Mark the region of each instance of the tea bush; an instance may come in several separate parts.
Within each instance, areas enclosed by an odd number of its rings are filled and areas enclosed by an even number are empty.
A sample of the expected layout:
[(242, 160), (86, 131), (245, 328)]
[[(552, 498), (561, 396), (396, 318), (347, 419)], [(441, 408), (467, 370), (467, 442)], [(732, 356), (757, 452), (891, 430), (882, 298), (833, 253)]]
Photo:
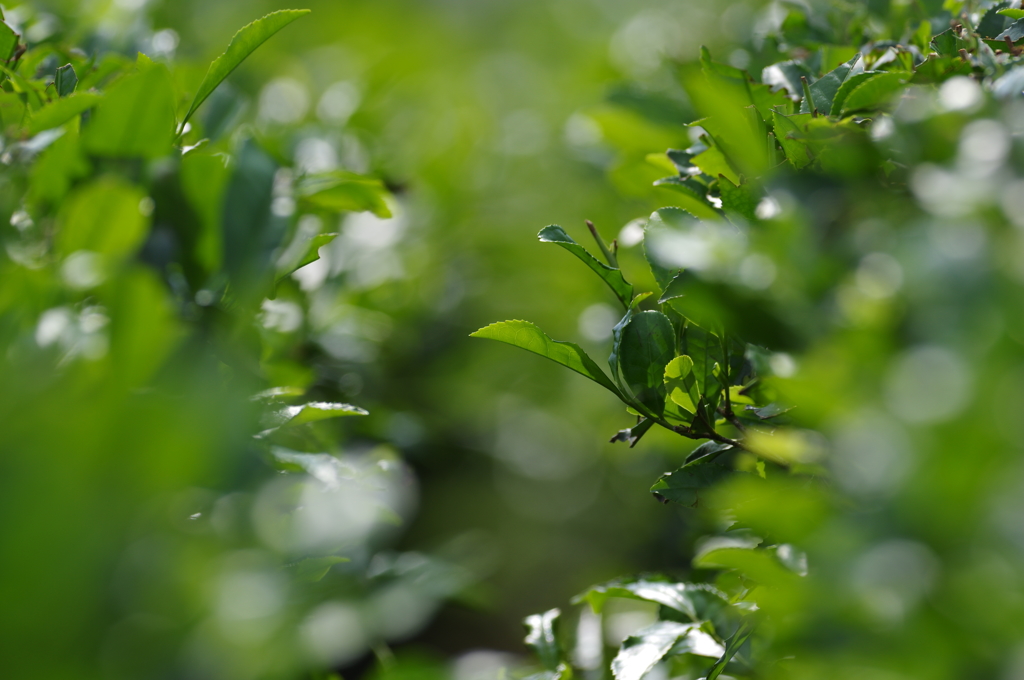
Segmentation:
[[(473, 334), (529, 350), (567, 367), (609, 390), (627, 409), (614, 440), (636, 447), (653, 427), (699, 442), (682, 467), (651, 481), (654, 498), (684, 508), (692, 563), (675, 573), (635, 575), (595, 586), (574, 600), (586, 609), (568, 616), (555, 609), (526, 619), (528, 638), (548, 678), (615, 676), (616, 680), (650, 677), (889, 678), (1019, 677), (1022, 671), (1019, 417), (1022, 332), (1021, 120), (1024, 113), (1024, 11), (1008, 3), (773, 3), (757, 22), (738, 66), (722, 63), (702, 48), (698, 64), (679, 64), (677, 74), (693, 109), (689, 149), (651, 150), (646, 163), (668, 175), (654, 183), (675, 193), (673, 204), (622, 233), (632, 248), (606, 243), (591, 224), (600, 259), (555, 225), (538, 235), (570, 252), (606, 283), (624, 315), (614, 328), (607, 371), (571, 342), (556, 341), (527, 321), (498, 322)], [(656, 619), (607, 651), (601, 613), (615, 597), (644, 601), (657, 608)]]
[(295, 272), (318, 259), (344, 213), (363, 212), (385, 221), (398, 205), (378, 178), (296, 165), (291, 149), (298, 141), (294, 126), (252, 126), (241, 115), (245, 100), (221, 82), (260, 45), (308, 12), (284, 9), (243, 27), (205, 73), (140, 53), (133, 59), (107, 48), (86, 52), (56, 38), (26, 46), (8, 23), (0, 23), (0, 115), (3, 127), (0, 253), (0, 384), (3, 517), (18, 519), (0, 539), (0, 553), (8, 557), (1, 586), (5, 677), (296, 677), (352, 660), (388, 640), (418, 631), (443, 599), (469, 582), (464, 568), (417, 553), (388, 551), (415, 495), (413, 474), (393, 448), (341, 448), (344, 437), (335, 420), (368, 412), (336, 399), (337, 367), (323, 364), (300, 330), (335, 312), (327, 289), (309, 288)]

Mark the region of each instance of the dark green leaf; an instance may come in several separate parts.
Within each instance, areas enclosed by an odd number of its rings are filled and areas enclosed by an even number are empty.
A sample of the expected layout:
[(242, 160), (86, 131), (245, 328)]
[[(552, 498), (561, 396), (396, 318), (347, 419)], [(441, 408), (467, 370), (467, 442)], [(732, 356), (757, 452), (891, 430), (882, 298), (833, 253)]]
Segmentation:
[(65, 97), (70, 95), (75, 92), (78, 82), (77, 74), (71, 64), (67, 64), (56, 69), (54, 84), (55, 89), (59, 97)]
[(1016, 42), (1024, 38), (1024, 19), (1019, 19), (1012, 24), (994, 38), (997, 40), (1004, 40), (1008, 37), (1011, 41)]
[(281, 10), (270, 14), (245, 26), (236, 33), (224, 54), (215, 59), (198, 89), (191, 105), (181, 123), (182, 129), (198, 108), (225, 78), (229, 76), (246, 58), (268, 39), (285, 27), (311, 10)]
[(633, 286), (626, 282), (620, 270), (609, 266), (599, 261), (584, 248), (577, 243), (560, 227), (556, 225), (551, 225), (541, 230), (538, 235), (539, 241), (558, 244), (576, 256), (586, 264), (610, 287), (624, 307), (628, 308), (632, 302), (633, 292)]
[(987, 10), (979, 22), (975, 30), (978, 35), (983, 38), (993, 38), (1006, 29), (1011, 20), (1004, 13), (1008, 3), (1004, 2), (996, 5)]
[[(931, 44), (933, 50), (941, 56), (952, 57), (958, 55), (960, 49), (966, 49), (969, 45), (957, 35), (952, 28), (950, 28), (933, 37)], [(997, 36), (997, 40), (1003, 40), (1003, 34)], [(1006, 33), (1014, 27), (1012, 26), (1003, 33)]]
[[(820, 113), (828, 114), (833, 108), (833, 102), (842, 85), (851, 77), (863, 71), (861, 63), (862, 56), (858, 54), (849, 61), (839, 66), (810, 85), (810, 90), (813, 106)], [(781, 134), (776, 130), (776, 135), (781, 138)]]
[(663, 412), (666, 392), (664, 382), (665, 367), (675, 356), (675, 333), (671, 323), (665, 315), (656, 311), (645, 311), (633, 315), (622, 329), (617, 351), (619, 369), (625, 384), (638, 401), (659, 416)]
[(271, 209), (274, 180), (278, 167), (272, 158), (253, 140), (246, 140), (237, 155), (222, 200), (218, 201), (221, 212), (224, 264), (236, 293), (248, 299), (264, 295), (264, 286), (269, 286), (273, 278), (273, 256), (285, 237), (288, 225), (286, 219), (274, 214)]
[(492, 324), (471, 334), (471, 337), (492, 339), (512, 345), (540, 355), (569, 368), (603, 386), (621, 399), (622, 395), (616, 386), (589, 356), (579, 347), (573, 343), (553, 340), (532, 323), (519, 320), (512, 320)]
[(702, 492), (734, 472), (727, 467), (709, 461), (706, 458), (687, 464), (673, 472), (664, 474), (651, 488), (651, 492), (658, 498), (664, 502), (674, 502), (690, 507), (697, 506), (700, 501)]
[(713, 441), (709, 441), (702, 444), (692, 451), (687, 457), (685, 461), (687, 465), (699, 462), (697, 461), (709, 462), (720, 454), (735, 448), (730, 444)]

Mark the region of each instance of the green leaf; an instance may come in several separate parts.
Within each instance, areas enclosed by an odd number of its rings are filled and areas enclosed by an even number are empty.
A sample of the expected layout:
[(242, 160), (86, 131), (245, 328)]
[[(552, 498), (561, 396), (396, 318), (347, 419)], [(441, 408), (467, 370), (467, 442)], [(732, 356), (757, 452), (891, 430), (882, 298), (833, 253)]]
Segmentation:
[(277, 280), (283, 279), (296, 271), (320, 258), (319, 250), (333, 241), (340, 234), (336, 233), (324, 233), (307, 238), (303, 238), (300, 244), (292, 244), (296, 247), (291, 246), (277, 263)]
[(35, 135), (43, 131), (57, 127), (71, 120), (85, 111), (93, 107), (101, 100), (101, 96), (97, 94), (84, 92), (62, 97), (51, 102), (33, 113), (29, 119), (27, 127), (27, 134)]
[(669, 318), (657, 311), (645, 311), (633, 315), (622, 329), (617, 350), (619, 369), (625, 384), (639, 402), (658, 415), (663, 414), (666, 391), (664, 380), (666, 365), (675, 357), (675, 333)]
[(728, 177), (722, 177), (719, 182), (719, 189), (721, 196), (723, 210), (728, 214), (732, 213), (740, 216), (751, 222), (757, 221), (756, 210), (760, 202), (759, 198), (752, 190), (750, 185), (746, 183), (739, 184), (733, 183)]
[(700, 551), (693, 561), (694, 566), (698, 568), (733, 570), (758, 583), (770, 587), (781, 586), (796, 580), (800, 577), (782, 563), (776, 554), (764, 550), (756, 549), (756, 545), (742, 545), (740, 540), (722, 539), (708, 540), (708, 545)]
[(686, 465), (672, 472), (664, 474), (649, 490), (662, 502), (674, 502), (690, 507), (696, 507), (701, 499), (702, 492), (734, 472), (726, 466), (711, 462), (705, 458)]
[[(846, 80), (852, 75), (857, 75), (858, 69), (863, 72), (863, 67), (859, 65), (862, 56), (858, 54), (849, 61), (839, 66), (811, 84), (809, 88), (813, 105), (818, 112), (828, 114), (833, 108), (833, 102), (837, 93)], [(776, 134), (780, 139), (781, 135), (777, 129)], [(810, 113), (809, 109), (806, 113)]]
[(184, 156), (181, 161), (180, 170), (181, 185), (188, 203), (199, 219), (202, 229), (196, 240), (194, 257), (209, 274), (220, 269), (223, 261), (224, 235), (221, 224), (226, 187), (228, 183), (230, 172), (223, 155), (200, 152), (194, 152)]
[(676, 201), (679, 207), (694, 216), (703, 219), (717, 219), (721, 216), (706, 198), (707, 188), (703, 187), (697, 188), (698, 182), (677, 176), (671, 176), (654, 181), (654, 186), (672, 190), (677, 194)]
[(984, 14), (976, 26), (975, 31), (982, 39), (991, 39), (1003, 31), (1011, 20), (999, 11), (1006, 7), (1007, 3), (1003, 2), (988, 9)]
[(693, 372), (693, 362), (691, 357), (685, 355), (674, 358), (666, 367), (664, 375), (664, 381), (668, 396), (673, 402), (691, 414), (696, 412), (696, 405), (700, 397)]
[(295, 574), (295, 578), (299, 581), (308, 583), (321, 581), (331, 568), (335, 565), (341, 563), (350, 562), (348, 558), (337, 556), (323, 556), (304, 559), (295, 564), (296, 569)]
[(200, 85), (190, 107), (181, 122), (182, 129), (198, 108), (222, 82), (253, 52), (262, 44), (279, 31), (299, 18), (310, 12), (310, 10), (281, 10), (272, 13), (243, 27), (233, 37), (226, 51), (212, 62), (206, 75)]
[(77, 75), (72, 65), (69, 63), (56, 69), (55, 75), (54, 86), (59, 97), (65, 97), (74, 93), (78, 83)]
[(595, 613), (601, 613), (606, 602), (610, 598), (615, 597), (653, 602), (675, 610), (696, 621), (698, 617), (695, 604), (690, 592), (698, 587), (692, 584), (642, 580), (635, 581), (616, 582), (595, 586), (574, 599), (575, 603), (588, 602)]
[(139, 71), (116, 82), (106, 93), (103, 99), (97, 106), (87, 126), (83, 126), (83, 142), (87, 150), (94, 155), (120, 158), (139, 157), (150, 159), (168, 154), (172, 146), (174, 130), (174, 92), (170, 74), (163, 64), (142, 67)]
[(686, 624), (670, 621), (659, 621), (631, 636), (625, 640), (619, 652), (611, 664), (612, 673), (616, 680), (640, 680), (684, 638), (690, 642), (686, 652), (702, 656), (719, 657), (726, 650), (707, 633), (703, 632), (696, 623)]
[(0, 90), (0, 120), (2, 120), (4, 128), (20, 128), (24, 121), (28, 108), (20, 95), (12, 92), (7, 92)]
[(633, 286), (626, 282), (620, 270), (609, 266), (599, 261), (584, 248), (577, 243), (560, 227), (556, 225), (551, 225), (541, 230), (538, 235), (539, 241), (557, 244), (569, 251), (590, 267), (612, 290), (625, 307), (629, 308), (633, 295)]
[(87, 175), (91, 166), (82, 154), (78, 130), (68, 129), (37, 158), (30, 171), (31, 182), (30, 195), (33, 200), (43, 200), (53, 204), (59, 204), (69, 191), (74, 181)]
[(706, 397), (709, 402), (713, 402), (712, 396), (716, 396), (721, 388), (714, 374), (715, 364), (724, 364), (724, 358), (721, 353), (721, 345), (719, 340), (716, 336), (693, 324), (689, 324), (686, 329), (684, 335), (685, 346), (682, 351), (692, 359), (693, 365), (693, 373), (699, 395)]
[(1015, 20), (1024, 19), (1024, 10), (1020, 9), (1007, 8), (996, 11), (999, 14), (1008, 17)]
[(247, 139), (235, 156), (231, 168), (232, 172), (220, 202), (221, 212), (218, 221), (222, 229), (224, 265), (236, 294), (249, 299), (262, 298), (273, 279), (274, 255), (287, 234), (288, 220), (272, 212), (273, 185), (279, 165), (253, 139)]
[(719, 148), (715, 146), (711, 146), (705, 151), (692, 158), (693, 164), (700, 168), (704, 173), (712, 177), (716, 178), (720, 176), (724, 176), (737, 185), (741, 182), (739, 175)]
[(722, 673), (730, 661), (753, 632), (754, 628), (749, 622), (744, 622), (726, 643), (725, 650), (719, 659), (707, 674), (705, 680), (716, 680)]
[(392, 214), (385, 201), (388, 191), (380, 180), (342, 171), (333, 171), (304, 176), (296, 182), (295, 193), (301, 207), (305, 209), (319, 209), (337, 212), (346, 211), (359, 212), (368, 211), (381, 218), (390, 218)]
[(885, 73), (875, 74), (849, 90), (841, 102), (840, 116), (846, 116), (853, 112), (883, 107), (891, 101), (896, 93), (903, 89), (911, 74), (900, 72), (887, 72)]
[[(932, 49), (941, 56), (954, 57), (958, 55), (960, 49), (965, 49), (968, 47), (967, 43), (956, 34), (951, 27), (941, 33), (933, 37), (931, 44)], [(1017, 24), (1014, 24), (996, 38), (998, 40), (1003, 40), (1003, 35), (1012, 29)]]
[(528, 616), (524, 621), (527, 632), (525, 642), (538, 656), (543, 666), (547, 669), (553, 671), (557, 670), (561, 659), (561, 653), (555, 631), (555, 627), (560, 616), (560, 609), (553, 609), (541, 614)]
[(5, 21), (0, 21), (0, 61), (8, 62), (14, 54), (18, 44), (20, 37)]
[(344, 403), (326, 402), (311, 402), (303, 405), (287, 406), (279, 410), (275, 416), (281, 420), (281, 427), (291, 427), (332, 418), (352, 416), (363, 416), (368, 415), (368, 411), (359, 407)]
[(132, 254), (138, 249), (146, 235), (148, 220), (139, 207), (145, 196), (139, 188), (113, 176), (106, 176), (76, 190), (65, 203), (60, 214), (56, 244), (59, 254), (67, 255), (80, 250), (95, 252), (115, 260), (124, 258)]
[(776, 112), (774, 116), (774, 122), (776, 134), (790, 164), (798, 169), (803, 168), (812, 163), (814, 158), (810, 145), (803, 141), (805, 134), (799, 124), (806, 119), (810, 119), (812, 114), (799, 114), (788, 116)]
[(526, 350), (547, 358), (569, 368), (601, 385), (621, 399), (622, 393), (593, 360), (579, 347), (573, 343), (553, 340), (532, 323), (520, 320), (511, 320), (492, 324), (473, 333), (470, 337), (484, 338), (506, 343)]

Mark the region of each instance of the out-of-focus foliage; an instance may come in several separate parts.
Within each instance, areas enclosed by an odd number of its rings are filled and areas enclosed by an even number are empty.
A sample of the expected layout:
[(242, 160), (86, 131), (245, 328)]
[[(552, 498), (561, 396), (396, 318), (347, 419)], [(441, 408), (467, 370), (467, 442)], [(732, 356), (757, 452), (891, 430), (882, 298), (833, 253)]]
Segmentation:
[(295, 128), (258, 129), (231, 121), (240, 100), (217, 85), (257, 47), (304, 12), (276, 12), (243, 28), (195, 91), (167, 59), (87, 53), (58, 40), (24, 46), (9, 23), (0, 24), (0, 34), (15, 36), (3, 71), (2, 246), (0, 261), (0, 385), (3, 517), (9, 528), (2, 533), (3, 673), (12, 677), (293, 677), (355, 659), (373, 646), (418, 632), (442, 600), (466, 587), (472, 578), (464, 567), (418, 553), (387, 551), (414, 506), (414, 477), (397, 452), (386, 446), (342, 449), (337, 420), (368, 415), (317, 383), (331, 376), (305, 347), (303, 327), (319, 302), (294, 272), (317, 262), (343, 213), (365, 212), (384, 224), (396, 203), (379, 178), (298, 164), (280, 152)]
[[(588, 608), (570, 619), (556, 610), (527, 619), (528, 639), (550, 680), (589, 673), (617, 678), (893, 678), (1020, 677), (1022, 640), (1019, 428), (1022, 290), (1020, 129), (1024, 108), (1024, 11), (1007, 3), (843, 3), (773, 3), (752, 34), (754, 72), (714, 60), (704, 48), (697, 64), (679, 64), (678, 79), (694, 108), (692, 147), (651, 156), (650, 163), (674, 171), (656, 184), (678, 190), (677, 205), (654, 211), (639, 237), (657, 292), (635, 295), (624, 279), (623, 253), (594, 234), (606, 263), (575, 250), (627, 306), (614, 329), (608, 375), (577, 346), (552, 340), (522, 320), (494, 324), (474, 333), (541, 354), (600, 383), (623, 401), (635, 425), (612, 438), (636, 446), (653, 425), (704, 443), (650, 488), (659, 501), (684, 505), (694, 532), (689, 581), (676, 581), (680, 573), (628, 577), (588, 589), (575, 600)], [(600, 634), (608, 603), (623, 600), (650, 602), (655, 618), (608, 651)], [(547, 227), (539, 239), (567, 245), (560, 228)]]
[[(4, 12), (26, 46), (0, 104), (5, 133), (0, 297), (4, 377), (0, 469), (4, 671), (14, 677), (290, 677), (335, 666), (347, 676), (480, 679), (523, 665), (522, 617), (558, 606), (528, 623), (545, 672), (596, 677), (616, 672), (637, 673), (672, 651), (649, 675), (704, 676), (723, 654), (734, 659), (725, 675), (766, 674), (933, 677), (1019, 674), (1016, 421), (1018, 372), (1017, 93), (1004, 40), (989, 40), (990, 55), (969, 34), (1016, 39), (1015, 17), (956, 2), (771, 3), (682, 0), (312, 0), (312, 12), (259, 47), (201, 105), (181, 141), (173, 137), (215, 59), (238, 27), (287, 5), (269, 0), (38, 0)], [(822, 452), (811, 474), (831, 484), (812, 497), (770, 458), (760, 479), (756, 458), (727, 451), (717, 458), (749, 473), (712, 491), (673, 472), (658, 493), (692, 508), (658, 504), (645, 490), (694, 451), (678, 434), (652, 427), (634, 449), (605, 441), (639, 436), (615, 395), (531, 355), (465, 337), (495, 319), (530, 319), (553, 338), (573, 340), (600, 367), (622, 306), (615, 292), (562, 249), (528, 237), (553, 221), (582, 246), (584, 218), (618, 239), (617, 264), (637, 292), (661, 290), (639, 243), (661, 231), (668, 270), (687, 269), (692, 321), (721, 324), (764, 351), (752, 366), (777, 393), (753, 405), (728, 392), (740, 415), (786, 421), (798, 436), (746, 441), (777, 456)], [(169, 133), (152, 102), (112, 138), (84, 137), (106, 101), (136, 96), (113, 77), (135, 66), (140, 51), (168, 70), (174, 115)], [(750, 610), (721, 603), (750, 585), (780, 574), (797, 584), (756, 602), (770, 616), (750, 634), (729, 635)], [(274, 524), (291, 497), (325, 510), (353, 550), (310, 546), (327, 526)], [(864, 45), (866, 70), (886, 71), (851, 100), (839, 71)], [(701, 95), (700, 43), (728, 81), (720, 99)], [(95, 262), (70, 257), (87, 242), (121, 257), (91, 289)], [(672, 358), (666, 393), (692, 403), (684, 360)], [(109, 144), (146, 123), (129, 160), (108, 155)], [(802, 98), (805, 75), (822, 137), (788, 103)], [(7, 279), (42, 235), (45, 264)], [(743, 82), (766, 129), (743, 129)], [(693, 540), (721, 535), (730, 521), (751, 527), (729, 544)], [(352, 505), (328, 501), (333, 467), (345, 484)], [(79, 135), (52, 140), (46, 133), (82, 116)], [(325, 404), (355, 404), (370, 415), (315, 420), (348, 410)], [(727, 202), (735, 233), (712, 230)], [(826, 123), (835, 110), (872, 123)], [(686, 125), (718, 112), (722, 128)], [(899, 101), (888, 117), (874, 115), (874, 103)], [(796, 661), (766, 669), (763, 662), (790, 652)], [(39, 96), (18, 80), (54, 82)], [(747, 550), (754, 539), (795, 549)], [(93, 228), (110, 218), (125, 226), (115, 233)], [(229, 194), (240, 201), (228, 216), (218, 203)], [(758, 565), (726, 560), (759, 552)], [(229, 185), (243, 158), (251, 172)], [(945, 33), (954, 18), (970, 33)], [(906, 98), (901, 71), (915, 74)]]

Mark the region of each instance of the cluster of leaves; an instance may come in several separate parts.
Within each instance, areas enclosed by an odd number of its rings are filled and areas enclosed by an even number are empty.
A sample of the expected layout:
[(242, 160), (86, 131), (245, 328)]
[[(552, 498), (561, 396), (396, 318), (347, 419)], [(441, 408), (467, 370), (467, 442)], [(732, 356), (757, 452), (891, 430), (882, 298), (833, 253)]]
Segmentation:
[[(637, 295), (620, 270), (616, 243), (609, 247), (590, 226), (605, 260), (601, 262), (557, 226), (546, 227), (538, 237), (572, 252), (606, 283), (626, 312), (613, 331), (609, 376), (577, 344), (553, 340), (526, 320), (495, 323), (472, 334), (520, 347), (574, 370), (612, 392), (639, 421), (612, 439), (635, 445), (654, 424), (703, 443), (689, 454), (683, 467), (660, 478), (651, 489), (660, 500), (709, 509), (726, 530), (697, 547), (693, 568), (719, 571), (717, 586), (661, 578), (626, 580), (597, 587), (577, 598), (598, 613), (609, 596), (639, 599), (659, 605), (658, 621), (625, 639), (610, 665), (616, 680), (637, 680), (665, 661), (672, 678), (763, 677), (801, 663), (786, 659), (795, 648), (771, 641), (813, 598), (814, 586), (804, 585), (808, 557), (789, 540), (806, 536), (836, 501), (827, 490), (828, 469), (820, 464), (823, 437), (794, 426), (790, 405), (816, 412), (828, 410), (781, 396), (778, 381), (773, 351), (802, 351), (829, 330), (811, 316), (845, 268), (806, 277), (797, 288), (807, 297), (763, 294), (732, 263), (742, 260), (746, 242), (774, 243), (790, 267), (800, 265), (776, 216), (782, 211), (771, 190), (844, 183), (907, 214), (914, 214), (912, 163), (931, 157), (944, 160), (944, 151), (928, 151), (929, 141), (944, 138), (941, 125), (893, 136), (897, 124), (909, 127), (931, 114), (913, 114), (915, 104), (928, 110), (939, 95), (959, 131), (968, 117), (999, 99), (1010, 100), (1024, 91), (1024, 11), (1005, 4), (946, 3), (944, 14), (922, 15), (924, 7), (894, 8), (889, 15), (861, 23), (857, 9), (816, 12), (792, 3), (777, 3), (762, 53), (783, 56), (765, 66), (758, 80), (743, 69), (717, 62), (702, 48), (698, 65), (680, 65), (679, 79), (700, 117), (691, 123), (693, 147), (650, 155), (649, 161), (674, 173), (655, 184), (675, 192), (676, 206), (656, 211), (645, 227), (644, 256), (659, 290)], [(528, 641), (551, 678), (572, 676), (571, 631), (560, 631), (558, 609), (527, 619)], [(742, 252), (718, 258), (705, 254), (709, 241)], [(793, 392), (813, 399), (812, 389)], [(938, 215), (942, 207), (923, 206)]]
[[(275, 298), (310, 304), (292, 273), (318, 259), (344, 214), (364, 211), (390, 218), (393, 199), (379, 179), (342, 171), (307, 173), (294, 166), (288, 149), (289, 129), (265, 131), (242, 123), (242, 98), (219, 85), (258, 47), (309, 10), (281, 10), (243, 27), (202, 78), (145, 55), (93, 54), (53, 41), (27, 47), (8, 24), (0, 21), (0, 122), (5, 143), (0, 197), (5, 225), (0, 233), (0, 341), (6, 350), (0, 369), (5, 385), (35, 385), (34, 399), (6, 402), (3, 409), (19, 426), (5, 429), (3, 449), (45, 462), (81, 431), (106, 432), (71, 443), (59, 469), (94, 468), (97, 484), (74, 478), (85, 505), (128, 463), (110, 452), (124, 427), (162, 431), (155, 451), (152, 437), (132, 443), (157, 471), (130, 479), (131, 500), (142, 505), (202, 478), (224, 493), (194, 490), (151, 518), (131, 519), (131, 505), (109, 533), (131, 532), (164, 546), (133, 561), (121, 571), (122, 610), (91, 612), (75, 599), (102, 587), (49, 582), (13, 604), (13, 611), (52, 610), (49, 592), (77, 614), (68, 624), (48, 623), (49, 633), (63, 647), (91, 635), (83, 626), (109, 619), (108, 677), (200, 673), (237, 677), (283, 677), (332, 666), (362, 654), (379, 639), (410, 634), (465, 578), (453, 568), (415, 553), (393, 554), (369, 546), (401, 521), (408, 504), (409, 470), (386, 446), (361, 455), (341, 455), (337, 431), (320, 427), (339, 417), (368, 415), (361, 407), (307, 396), (313, 372), (298, 340), (274, 333), (267, 321)], [(386, 600), (387, 593), (417, 598), (419, 615), (379, 608), (370, 632), (358, 611), (337, 601)], [(103, 548), (75, 547), (90, 532), (52, 539), (77, 556), (78, 569), (96, 583), (107, 566)], [(256, 479), (231, 479), (232, 451), (248, 452), (265, 463)], [(77, 413), (62, 430), (50, 433), (39, 423), (40, 401)], [(28, 483), (4, 493), (30, 513), (41, 498)], [(45, 673), (36, 654), (26, 652), (10, 662), (14, 674)], [(89, 648), (64, 654), (63, 668), (95, 666), (95, 651)], [(179, 649), (202, 628), (202, 653), (182, 656)], [(140, 615), (174, 622), (174, 630), (147, 628)], [(20, 629), (30, 643), (39, 631), (30, 624)]]

